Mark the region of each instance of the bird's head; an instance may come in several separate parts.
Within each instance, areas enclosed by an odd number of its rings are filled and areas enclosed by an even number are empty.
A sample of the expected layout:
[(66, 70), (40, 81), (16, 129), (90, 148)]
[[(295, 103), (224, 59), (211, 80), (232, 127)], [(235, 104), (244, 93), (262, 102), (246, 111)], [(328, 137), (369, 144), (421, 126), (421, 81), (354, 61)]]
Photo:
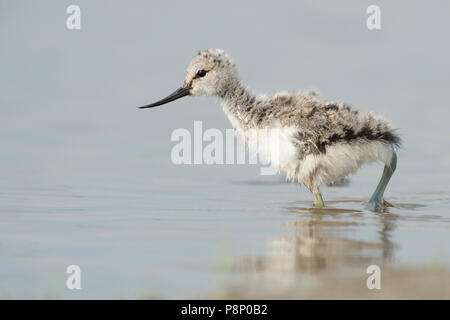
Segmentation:
[(188, 95), (197, 96), (219, 96), (224, 97), (228, 91), (234, 89), (239, 82), (239, 79), (235, 65), (224, 51), (219, 49), (207, 49), (199, 52), (191, 61), (188, 66), (185, 79), (183, 86), (165, 98), (153, 103), (139, 108), (149, 108), (158, 106), (175, 100)]

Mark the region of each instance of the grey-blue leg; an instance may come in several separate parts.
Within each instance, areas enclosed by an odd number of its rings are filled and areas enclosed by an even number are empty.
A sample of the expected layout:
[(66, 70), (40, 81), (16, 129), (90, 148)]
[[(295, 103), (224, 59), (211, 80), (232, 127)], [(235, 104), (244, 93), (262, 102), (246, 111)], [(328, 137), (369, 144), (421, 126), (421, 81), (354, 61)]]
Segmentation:
[(383, 197), (384, 192), (389, 181), (396, 168), (397, 164), (397, 156), (395, 152), (393, 152), (393, 156), (389, 165), (385, 165), (382, 177), (373, 194), (368, 204), (370, 209), (374, 211), (380, 211), (384, 208), (385, 204)]
[(314, 198), (314, 207), (319, 208), (323, 208), (324, 206), (324, 204), (322, 196), (318, 187), (312, 186), (308, 184), (304, 184), (309, 191), (313, 194)]
[(319, 189), (315, 189), (317, 190), (313, 191), (314, 199), (314, 207), (319, 208), (323, 208), (324, 206), (324, 204), (322, 196)]

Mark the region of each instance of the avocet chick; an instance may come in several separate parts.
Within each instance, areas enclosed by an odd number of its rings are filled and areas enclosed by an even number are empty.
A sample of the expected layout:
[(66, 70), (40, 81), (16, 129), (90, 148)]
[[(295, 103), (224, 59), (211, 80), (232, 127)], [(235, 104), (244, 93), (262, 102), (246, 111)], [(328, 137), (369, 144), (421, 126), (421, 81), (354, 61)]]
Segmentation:
[(217, 49), (210, 49), (199, 52), (189, 64), (183, 86), (165, 98), (152, 104), (147, 105), (139, 108), (150, 108), (162, 105), (185, 96), (219, 96), (222, 100), (223, 108), (232, 125), (244, 138), (250, 147), (261, 153), (287, 175), (288, 179), (293, 179), (305, 185), (313, 194), (315, 207), (323, 207), (324, 203), (320, 191), (321, 185), (332, 183), (356, 171), (363, 164), (379, 161), (385, 165), (381, 179), (369, 201), (369, 209), (380, 212), (388, 203), (383, 200), (384, 191), (396, 167), (397, 161), (396, 149), (400, 146), (400, 138), (388, 122), (374, 115), (363, 113), (345, 104), (325, 101), (313, 92), (303, 93), (280, 92), (268, 97), (256, 97), (242, 85), (235, 65), (224, 51)]

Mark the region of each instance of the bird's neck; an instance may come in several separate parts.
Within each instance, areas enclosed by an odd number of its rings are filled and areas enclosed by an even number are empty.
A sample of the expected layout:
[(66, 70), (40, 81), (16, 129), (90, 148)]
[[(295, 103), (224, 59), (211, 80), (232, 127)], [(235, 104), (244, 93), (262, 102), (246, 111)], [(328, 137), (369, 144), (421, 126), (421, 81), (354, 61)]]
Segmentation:
[(256, 97), (238, 81), (231, 84), (223, 94), (219, 95), (223, 100), (223, 108), (229, 119), (232, 124), (236, 129), (249, 126), (252, 118), (252, 112), (256, 107)]

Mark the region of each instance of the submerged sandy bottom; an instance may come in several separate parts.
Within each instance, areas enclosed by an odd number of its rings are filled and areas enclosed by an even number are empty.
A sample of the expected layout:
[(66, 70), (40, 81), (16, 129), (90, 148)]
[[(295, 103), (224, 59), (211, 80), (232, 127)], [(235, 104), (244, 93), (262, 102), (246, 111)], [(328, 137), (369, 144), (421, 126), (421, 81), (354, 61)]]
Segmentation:
[(301, 277), (295, 281), (290, 281), (282, 275), (268, 274), (253, 275), (251, 280), (244, 286), (232, 286), (204, 297), (216, 299), (450, 299), (450, 274), (447, 269), (438, 267), (418, 269), (398, 268), (384, 268), (382, 274), (381, 289), (367, 290), (366, 283), (368, 275), (355, 276), (342, 274), (338, 275), (313, 275)]

